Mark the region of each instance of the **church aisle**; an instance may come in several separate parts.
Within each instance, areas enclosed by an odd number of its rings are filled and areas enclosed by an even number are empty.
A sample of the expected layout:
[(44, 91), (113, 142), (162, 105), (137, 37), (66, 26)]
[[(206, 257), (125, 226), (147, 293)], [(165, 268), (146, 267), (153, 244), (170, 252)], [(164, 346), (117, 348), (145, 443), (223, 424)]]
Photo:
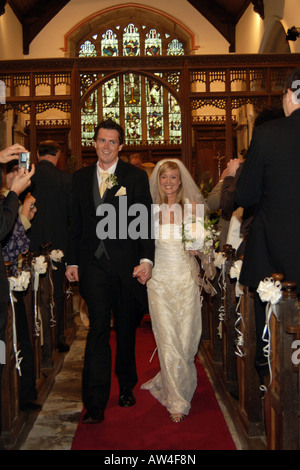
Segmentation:
[(38, 414), (33, 426), (25, 440), (20, 446), (20, 450), (70, 450), (80, 417), (82, 409), (81, 392), (81, 380), (85, 343), (87, 332), (78, 315), (75, 319), (76, 323), (76, 336), (71, 346), (70, 350), (65, 356), (61, 369), (55, 379), (53, 387), (43, 405), (42, 409)]
[[(73, 441), (75, 435), (82, 411), (81, 392), (81, 376), (85, 342), (87, 331), (78, 317), (77, 320), (77, 332), (76, 337), (73, 342), (69, 353), (65, 357), (62, 367), (56, 377), (55, 382), (51, 391), (27, 436), (23, 439), (23, 443), (19, 447), (20, 450), (71, 450)], [(219, 405), (224, 415), (228, 427), (235, 445), (238, 450), (243, 449), (233, 424), (223, 405), (219, 401)], [(165, 415), (165, 411), (159, 404), (159, 408)], [(92, 429), (93, 433), (97, 429)], [(188, 418), (186, 418), (186, 423), (188, 422)]]

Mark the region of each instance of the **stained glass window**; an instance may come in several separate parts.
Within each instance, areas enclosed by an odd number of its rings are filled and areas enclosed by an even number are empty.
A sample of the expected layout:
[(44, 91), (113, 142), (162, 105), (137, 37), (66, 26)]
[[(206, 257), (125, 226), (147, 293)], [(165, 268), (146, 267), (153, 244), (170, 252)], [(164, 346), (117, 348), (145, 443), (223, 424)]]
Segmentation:
[(184, 55), (184, 51), (183, 44), (178, 41), (180, 40), (176, 39), (173, 39), (171, 43), (168, 44), (167, 55)]
[(104, 119), (111, 118), (118, 122), (119, 122), (119, 76), (104, 83), (102, 87), (102, 97), (103, 117)]
[(126, 139), (129, 144), (140, 143), (142, 139), (142, 127), (141, 104), (141, 77), (133, 74), (124, 75), (124, 99), (125, 121), (125, 133)]
[(146, 83), (147, 85), (146, 91), (147, 101), (147, 139), (151, 141), (160, 141), (164, 139), (163, 130), (163, 87), (157, 82), (153, 80), (147, 79)]
[[(88, 98), (85, 102), (81, 114), (81, 140), (83, 146), (88, 146), (93, 143), (94, 129), (98, 122), (98, 112), (97, 95), (97, 91), (94, 91)], [(81, 95), (88, 89), (97, 78), (97, 74), (87, 75), (85, 74), (81, 76)]]
[(138, 31), (138, 28), (134, 26), (135, 25), (131, 23), (124, 29), (123, 40), (123, 55), (126, 56), (135, 56), (140, 55), (140, 35)]
[(157, 55), (161, 55), (162, 53), (162, 41), (160, 35), (155, 29), (151, 29), (149, 33), (146, 34), (145, 43), (145, 55), (155, 56)]
[(97, 56), (97, 52), (95, 48), (95, 45), (91, 43), (91, 42), (87, 40), (80, 46), (79, 57), (92, 57)]
[(118, 46), (118, 38), (116, 33), (115, 33), (110, 29), (109, 29), (102, 35), (101, 46), (101, 55), (110, 57), (119, 55)]
[(181, 143), (181, 112), (180, 107), (177, 102), (173, 95), (172, 96), (169, 92), (168, 96), (169, 114), (169, 139), (171, 143)]
[[(136, 73), (125, 73), (108, 80), (92, 93), (86, 101), (82, 110), (82, 146), (93, 146), (94, 128), (101, 119), (112, 118), (122, 125), (125, 130), (125, 140), (127, 145), (162, 144), (181, 144), (181, 112), (180, 107), (173, 95), (163, 86), (162, 80), (168, 79), (169, 84), (178, 92), (180, 88), (179, 74), (175, 72), (165, 77), (161, 74), (157, 73), (158, 80), (143, 76)], [(145, 24), (131, 23), (114, 25), (102, 31), (94, 32), (79, 46), (79, 57), (90, 57), (101, 56), (105, 57), (134, 56), (144, 55), (149, 57), (165, 55), (185, 55), (183, 43), (171, 33), (164, 31), (158, 27), (153, 27), (145, 22)], [(101, 75), (91, 75), (81, 79), (84, 86), (82, 93)]]

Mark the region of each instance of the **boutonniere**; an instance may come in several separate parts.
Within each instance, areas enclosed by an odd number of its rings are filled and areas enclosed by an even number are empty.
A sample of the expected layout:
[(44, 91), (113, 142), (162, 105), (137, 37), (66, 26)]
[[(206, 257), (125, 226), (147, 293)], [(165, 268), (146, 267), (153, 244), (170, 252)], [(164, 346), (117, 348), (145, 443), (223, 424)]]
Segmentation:
[(110, 174), (106, 179), (105, 181), (107, 185), (107, 188), (110, 189), (114, 186), (118, 185), (118, 181), (116, 175), (112, 174)]

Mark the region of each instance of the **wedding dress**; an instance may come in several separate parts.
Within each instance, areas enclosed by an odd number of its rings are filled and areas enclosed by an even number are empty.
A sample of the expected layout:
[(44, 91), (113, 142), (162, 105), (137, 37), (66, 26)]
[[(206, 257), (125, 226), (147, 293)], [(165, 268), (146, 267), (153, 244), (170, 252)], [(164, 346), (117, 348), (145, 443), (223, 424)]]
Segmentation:
[(149, 305), (152, 327), (156, 342), (160, 365), (160, 370), (156, 376), (140, 387), (149, 391), (171, 413), (177, 413), (188, 414), (191, 406), (191, 401), (197, 385), (197, 373), (195, 365), (195, 357), (197, 353), (201, 335), (202, 324), (201, 319), (201, 303), (199, 287), (193, 279), (191, 272), (192, 262), (196, 263), (191, 254), (184, 251), (181, 234), (181, 226), (173, 224), (165, 224), (160, 226), (160, 236), (156, 239), (155, 262), (152, 273), (152, 277), (147, 284)]

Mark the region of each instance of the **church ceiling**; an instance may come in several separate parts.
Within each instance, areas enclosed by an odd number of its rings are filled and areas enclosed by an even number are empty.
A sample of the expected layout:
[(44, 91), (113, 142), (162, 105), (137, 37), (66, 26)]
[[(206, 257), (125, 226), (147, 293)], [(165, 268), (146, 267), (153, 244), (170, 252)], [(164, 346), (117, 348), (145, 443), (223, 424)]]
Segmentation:
[[(255, 11), (263, 18), (264, 12), (263, 0), (186, 0), (196, 9), (218, 30), (229, 43), (229, 52), (235, 52), (235, 31), (236, 25), (248, 6), (252, 4)], [(70, 0), (0, 0), (0, 15), (5, 13), (5, 7), (8, 3), (22, 25), (23, 31), (23, 51), (25, 55), (29, 53), (29, 47), (31, 42), (39, 33)]]

